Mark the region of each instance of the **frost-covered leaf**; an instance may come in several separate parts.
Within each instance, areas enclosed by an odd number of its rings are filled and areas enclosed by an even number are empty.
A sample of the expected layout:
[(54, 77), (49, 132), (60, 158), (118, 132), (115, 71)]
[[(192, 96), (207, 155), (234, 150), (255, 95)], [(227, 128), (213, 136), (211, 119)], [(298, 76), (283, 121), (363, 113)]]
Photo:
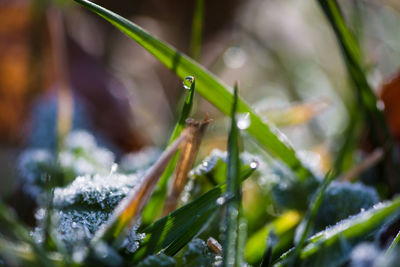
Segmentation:
[[(300, 253), (300, 266), (340, 266), (348, 260), (353, 247), (360, 242), (371, 240), (378, 229), (400, 214), (400, 198), (397, 198), (392, 201), (381, 203), (368, 210), (348, 218), (327, 229), (316, 234), (308, 239), (306, 244)], [(293, 249), (282, 255), (279, 261), (273, 266), (288, 266), (294, 250)]]
[(142, 261), (138, 263), (137, 267), (172, 267), (176, 266), (176, 262), (175, 262), (174, 258), (167, 256), (164, 254), (159, 254), (157, 255), (151, 255), (147, 257)]
[(77, 177), (71, 184), (64, 188), (56, 188), (54, 191), (53, 204), (55, 219), (58, 220), (57, 229), (59, 237), (67, 246), (71, 252), (77, 244), (82, 243), (87, 244), (93, 237), (95, 233), (109, 218), (112, 211), (121, 200), (127, 195), (130, 190), (140, 182), (140, 177), (133, 175), (123, 175), (113, 173), (109, 175), (88, 175)]
[(189, 242), (185, 251), (184, 252), (182, 260), (182, 266), (193, 267), (210, 267), (215, 266), (215, 263), (222, 260), (221, 256), (217, 255), (210, 250), (207, 245), (203, 240), (197, 238)]

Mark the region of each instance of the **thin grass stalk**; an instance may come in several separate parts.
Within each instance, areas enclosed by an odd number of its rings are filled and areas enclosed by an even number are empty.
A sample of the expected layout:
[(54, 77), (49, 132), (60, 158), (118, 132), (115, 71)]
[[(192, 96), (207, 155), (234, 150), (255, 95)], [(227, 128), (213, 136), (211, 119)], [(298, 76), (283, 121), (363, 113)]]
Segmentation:
[[(178, 150), (169, 163), (162, 175), (157, 185), (157, 187), (148, 204), (143, 211), (142, 216), (142, 225), (149, 225), (157, 218), (161, 215), (162, 210), (167, 193), (167, 184), (169, 179), (172, 175), (175, 169), (176, 164), (177, 164), (180, 152)], [(185, 126), (186, 121), (190, 114), (193, 104), (194, 97), (196, 84), (195, 77), (191, 77), (193, 78), (192, 83), (188, 92), (186, 96), (184, 104), (177, 123), (175, 127), (168, 143), (168, 146), (180, 135)]]
[(231, 114), (231, 127), (228, 139), (228, 155), (227, 178), (227, 189), (226, 194), (229, 199), (226, 208), (226, 215), (225, 224), (226, 226), (223, 253), (223, 267), (234, 266), (239, 266), (239, 262), (236, 261), (241, 257), (236, 253), (243, 253), (238, 250), (238, 229), (240, 218), (241, 190), (239, 172), (240, 174), (239, 145), (239, 131), (237, 127), (236, 118), (235, 119), (238, 102), (238, 93), (237, 84), (235, 84), (234, 91), (234, 99)]

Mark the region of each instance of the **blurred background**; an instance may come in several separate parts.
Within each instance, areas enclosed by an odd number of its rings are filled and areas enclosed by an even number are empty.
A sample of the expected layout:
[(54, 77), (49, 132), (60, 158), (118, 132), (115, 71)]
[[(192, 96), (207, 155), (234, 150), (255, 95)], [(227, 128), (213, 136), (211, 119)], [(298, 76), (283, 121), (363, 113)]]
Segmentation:
[[(150, 146), (164, 146), (176, 121), (184, 90), (179, 79), (141, 47), (103, 20), (72, 1), (20, 0), (1, 0), (0, 8), (0, 197), (9, 197), (18, 186), (16, 166), (19, 154), (26, 147), (56, 149), (58, 136), (65, 134), (71, 129), (85, 129), (94, 134), (98, 142), (114, 152), (118, 156)], [(330, 27), (315, 1), (277, 0), (229, 1), (193, 0), (157, 1), (153, 0), (103, 1), (95, 2), (133, 21), (156, 36), (195, 58), (230, 86), (238, 79), (240, 86), (240, 95), (264, 118), (280, 128), (316, 171), (322, 173), (331, 168), (346, 131), (353, 124), (352, 115), (357, 106), (336, 40)], [(366, 0), (340, 1), (346, 19), (352, 28), (361, 47), (369, 79), (379, 96), (386, 85), (393, 93), (381, 104), (395, 107), (400, 83), (394, 79), (400, 60), (400, 2), (395, 0), (370, 1)], [(202, 118), (207, 112), (214, 120), (208, 131), (199, 159), (215, 148), (225, 149), (227, 121), (217, 110), (198, 96), (193, 114), (194, 118)], [(201, 47), (193, 45), (192, 34), (193, 15), (198, 4), (203, 6), (201, 25)], [(399, 128), (394, 110), (388, 117), (394, 135)], [(345, 162), (346, 168), (352, 165), (352, 160)], [(356, 131), (362, 136), (363, 126)]]

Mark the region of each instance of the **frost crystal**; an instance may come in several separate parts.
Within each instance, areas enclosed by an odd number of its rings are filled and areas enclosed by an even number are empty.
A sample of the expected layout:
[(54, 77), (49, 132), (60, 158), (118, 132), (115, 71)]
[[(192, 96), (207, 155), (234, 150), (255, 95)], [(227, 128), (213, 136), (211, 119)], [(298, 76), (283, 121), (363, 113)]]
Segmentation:
[(53, 205), (57, 208), (61, 208), (77, 204), (83, 206), (91, 205), (110, 211), (118, 204), (120, 200), (126, 196), (130, 189), (136, 185), (139, 181), (141, 179), (134, 175), (129, 175), (113, 174), (109, 176), (104, 176), (96, 174), (97, 175), (87, 175), (78, 177), (68, 186), (64, 188), (55, 188), (54, 193)]

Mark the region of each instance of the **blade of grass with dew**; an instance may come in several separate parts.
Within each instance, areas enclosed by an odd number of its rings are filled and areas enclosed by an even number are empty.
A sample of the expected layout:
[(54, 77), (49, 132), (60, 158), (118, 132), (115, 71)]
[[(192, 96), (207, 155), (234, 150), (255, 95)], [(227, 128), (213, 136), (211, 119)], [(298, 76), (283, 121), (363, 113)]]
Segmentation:
[[(142, 213), (142, 224), (147, 225), (151, 224), (161, 213), (163, 207), (167, 192), (167, 184), (169, 179), (173, 173), (179, 157), (179, 150), (171, 160), (161, 177), (155, 190), (149, 202), (144, 209)], [(185, 126), (186, 120), (188, 118), (192, 108), (195, 91), (195, 77), (189, 77), (193, 79), (189, 90), (186, 96), (179, 119), (174, 129), (169, 141), (168, 146), (180, 135)]]
[(365, 115), (371, 130), (375, 145), (380, 146), (385, 148), (387, 153), (384, 162), (385, 170), (390, 187), (396, 192), (400, 187), (398, 180), (400, 167), (398, 163), (396, 152), (393, 148), (393, 140), (391, 135), (383, 112), (378, 108), (377, 99), (363, 69), (361, 52), (356, 39), (346, 23), (337, 2), (333, 0), (318, 0), (320, 6), (325, 14), (333, 29), (340, 46), (349, 75), (356, 90), (359, 103)]
[(334, 178), (335, 177), (332, 172), (328, 172), (325, 177), (322, 183), (315, 194), (315, 196), (309, 207), (308, 213), (305, 218), (305, 225), (300, 238), (299, 242), (295, 248), (295, 252), (292, 259), (294, 266), (298, 263), (300, 253), (305, 243), (310, 230), (313, 224), (316, 215), (321, 205), (327, 188)]
[(101, 241), (111, 244), (118, 244), (126, 230), (128, 226), (131, 226), (140, 214), (143, 208), (147, 203), (157, 184), (161, 176), (169, 162), (186, 138), (187, 133), (186, 128), (181, 134), (162, 154), (159, 158), (147, 172), (140, 182), (140, 184), (134, 187), (127, 197), (121, 201), (115, 209), (110, 219), (96, 234), (92, 241), (95, 244)]
[[(158, 220), (149, 226), (140, 231), (146, 234), (145, 238), (140, 244), (138, 251), (134, 253), (133, 262), (136, 263), (148, 255), (157, 253), (162, 250), (167, 255), (173, 256), (191, 240), (194, 236), (198, 234), (213, 214), (223, 203), (219, 203), (218, 199), (220, 199), (226, 190), (226, 183), (224, 183), (215, 187), (195, 200), (185, 205), (166, 216)], [(252, 166), (241, 171), (240, 176), (242, 182), (246, 179), (255, 171), (256, 167)]]
[[(340, 261), (336, 266), (339, 266), (345, 262), (351, 251), (350, 247), (355, 245), (357, 242), (365, 240), (368, 236), (391, 219), (400, 214), (400, 196), (391, 201), (381, 203), (366, 211), (350, 217), (327, 229), (316, 234), (307, 240), (306, 244), (299, 254), (299, 258), (304, 266), (326, 266), (330, 264), (334, 264), (333, 261)], [(282, 266), (289, 266), (291, 258), (296, 251), (293, 249), (282, 255), (278, 261), (274, 265), (275, 267)]]
[(178, 203), (182, 192), (188, 180), (189, 173), (192, 168), (198, 152), (199, 148), (207, 127), (210, 121), (207, 114), (203, 121), (199, 122), (189, 118), (186, 122), (187, 124), (187, 128), (189, 131), (186, 139), (182, 146), (178, 162), (176, 166), (175, 174), (172, 182), (172, 186), (164, 204), (163, 215), (164, 216), (176, 209)]
[(238, 93), (237, 82), (234, 87), (234, 99), (231, 111), (231, 126), (228, 139), (228, 153), (227, 176), (227, 190), (226, 194), (229, 199), (226, 206), (225, 224), (226, 226), (223, 249), (223, 267), (232, 266), (241, 266), (239, 253), (241, 253), (238, 249), (238, 241), (239, 231), (238, 231), (241, 212), (240, 208), (242, 196), (240, 179), (239, 175), (240, 171), (239, 148), (239, 130), (236, 121), (236, 115), (238, 99)]
[(193, 18), (192, 23), (192, 30), (191, 35), (190, 50), (189, 54), (194, 60), (199, 61), (201, 56), (202, 38), (203, 31), (204, 17), (204, 0), (196, 0), (195, 2), (195, 6)]
[[(229, 88), (220, 81), (212, 74), (199, 64), (170, 46), (151, 35), (140, 27), (126, 19), (98, 5), (86, 0), (74, 0), (85, 7), (102, 17), (108, 21), (147, 50), (169, 69), (182, 79), (189, 75), (195, 75), (197, 80), (196, 85), (196, 91), (223, 113), (228, 115), (233, 102), (233, 98)], [(254, 113), (251, 109), (244, 101), (239, 99), (237, 111), (243, 113), (248, 112), (251, 122), (247, 130), (263, 148), (267, 150), (286, 164), (296, 173), (298, 178), (303, 180), (312, 175), (309, 169), (302, 164), (292, 147), (284, 141), (281, 140), (281, 133), (275, 128), (264, 123), (259, 116)]]

